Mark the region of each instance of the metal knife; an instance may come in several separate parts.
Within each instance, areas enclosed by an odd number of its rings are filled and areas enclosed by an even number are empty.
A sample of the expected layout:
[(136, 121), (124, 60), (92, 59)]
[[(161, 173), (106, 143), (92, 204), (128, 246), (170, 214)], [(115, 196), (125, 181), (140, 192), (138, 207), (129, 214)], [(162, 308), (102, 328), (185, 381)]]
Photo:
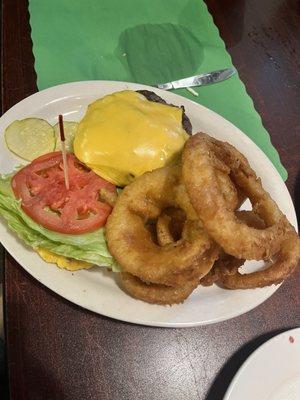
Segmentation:
[(186, 78), (171, 82), (155, 85), (160, 89), (168, 90), (170, 89), (185, 88), (198, 86), (202, 86), (216, 83), (221, 82), (233, 76), (236, 72), (236, 68), (228, 68), (222, 70), (214, 71), (209, 73), (205, 73), (198, 75)]

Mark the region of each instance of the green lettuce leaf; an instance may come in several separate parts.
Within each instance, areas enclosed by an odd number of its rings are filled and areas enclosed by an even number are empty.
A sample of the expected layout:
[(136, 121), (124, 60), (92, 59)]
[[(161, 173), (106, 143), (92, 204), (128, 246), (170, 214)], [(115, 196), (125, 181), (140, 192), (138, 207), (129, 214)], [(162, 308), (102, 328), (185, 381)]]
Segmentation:
[(9, 227), (28, 245), (33, 248), (44, 248), (57, 254), (83, 261), (89, 262), (99, 266), (108, 267), (116, 272), (120, 271), (120, 268), (109, 252), (106, 243), (104, 229), (103, 227), (93, 232), (77, 235), (62, 234), (46, 229), (34, 221), (23, 211), (19, 200), (15, 199), (11, 186), (11, 179), (12, 175), (8, 175), (0, 177), (0, 214), (4, 219)]

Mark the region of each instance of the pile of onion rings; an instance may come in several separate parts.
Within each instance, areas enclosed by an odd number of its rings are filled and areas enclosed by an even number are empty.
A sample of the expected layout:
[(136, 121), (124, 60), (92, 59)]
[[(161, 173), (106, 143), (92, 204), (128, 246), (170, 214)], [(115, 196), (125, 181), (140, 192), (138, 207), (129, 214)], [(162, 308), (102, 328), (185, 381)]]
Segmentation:
[[(180, 165), (161, 168), (144, 174), (124, 189), (118, 198), (106, 226), (106, 236), (109, 249), (122, 268), (121, 285), (126, 292), (135, 298), (151, 303), (170, 305), (183, 302), (198, 285), (208, 286), (215, 283), (230, 289), (247, 289), (280, 283), (292, 273), (300, 258), (300, 240), (294, 229), (267, 192), (263, 188), (260, 180), (250, 166), (248, 161), (239, 151), (229, 144), (215, 139), (203, 133), (198, 133), (188, 139), (184, 148)], [(239, 272), (246, 260), (265, 260), (268, 264), (267, 268), (247, 274)], [(252, 211), (238, 211), (245, 199), (249, 199), (252, 205)]]

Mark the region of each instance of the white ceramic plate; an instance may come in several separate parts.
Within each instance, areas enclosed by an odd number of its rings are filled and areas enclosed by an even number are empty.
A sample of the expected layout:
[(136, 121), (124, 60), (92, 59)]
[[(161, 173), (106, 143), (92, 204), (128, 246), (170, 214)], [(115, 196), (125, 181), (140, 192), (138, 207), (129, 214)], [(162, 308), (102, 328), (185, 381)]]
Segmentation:
[[(223, 290), (215, 286), (206, 288), (200, 287), (181, 305), (169, 307), (148, 304), (134, 299), (125, 294), (119, 287), (114, 277), (97, 266), (88, 271), (78, 271), (72, 274), (42, 261), (36, 253), (24, 245), (6, 227), (1, 220), (0, 229), (0, 237), (4, 246), (25, 270), (50, 289), (74, 303), (100, 314), (124, 321), (146, 325), (169, 327), (183, 327), (207, 324), (229, 319), (249, 311), (261, 303), (274, 293), (277, 287), (240, 291)], [(25, 99), (10, 109), (0, 120), (0, 173), (10, 172), (21, 160), (8, 150), (4, 141), (3, 133), (7, 125), (15, 120), (32, 116), (46, 119), (53, 124), (57, 122), (57, 116), (63, 113), (65, 120), (80, 120), (84, 114), (89, 103), (109, 93), (126, 89), (154, 89), (143, 85), (109, 81), (87, 81), (61, 85), (44, 90)], [(230, 142), (244, 153), (261, 178), (266, 189), (273, 197), (292, 224), (296, 226), (296, 218), (294, 208), (288, 191), (276, 169), (260, 149), (236, 127), (213, 111), (177, 95), (156, 89), (153, 90), (167, 101), (176, 105), (184, 105), (187, 114), (190, 118), (195, 132), (202, 130), (217, 138)], [(258, 268), (260, 264), (254, 261), (248, 268)]]
[(258, 348), (247, 360), (238, 371), (227, 391), (224, 400), (300, 400), (300, 328), (296, 328), (277, 335)]

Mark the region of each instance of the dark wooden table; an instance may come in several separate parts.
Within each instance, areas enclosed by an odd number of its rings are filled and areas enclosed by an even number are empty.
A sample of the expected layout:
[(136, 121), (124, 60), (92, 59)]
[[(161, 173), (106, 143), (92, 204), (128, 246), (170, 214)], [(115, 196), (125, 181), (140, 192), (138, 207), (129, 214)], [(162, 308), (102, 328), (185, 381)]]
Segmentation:
[[(193, 400), (197, 399), (220, 400), (236, 371), (250, 353), (267, 339), (284, 330), (300, 325), (300, 269), (268, 300), (251, 312), (226, 322), (204, 327), (184, 329), (165, 329), (142, 327), (120, 322), (85, 311), (52, 293), (27, 274), (7, 253), (5, 259), (5, 319), (10, 388), (10, 398), (15, 400), (110, 399)], [(240, 74), (289, 173), (287, 184), (299, 213), (300, 199), (300, 121), (299, 116), (300, 94), (300, 13), (298, 0), (222, 0), (207, 0), (208, 6)], [(37, 90), (34, 69), (26, 0), (2, 0), (2, 111), (6, 110), (19, 101)]]

